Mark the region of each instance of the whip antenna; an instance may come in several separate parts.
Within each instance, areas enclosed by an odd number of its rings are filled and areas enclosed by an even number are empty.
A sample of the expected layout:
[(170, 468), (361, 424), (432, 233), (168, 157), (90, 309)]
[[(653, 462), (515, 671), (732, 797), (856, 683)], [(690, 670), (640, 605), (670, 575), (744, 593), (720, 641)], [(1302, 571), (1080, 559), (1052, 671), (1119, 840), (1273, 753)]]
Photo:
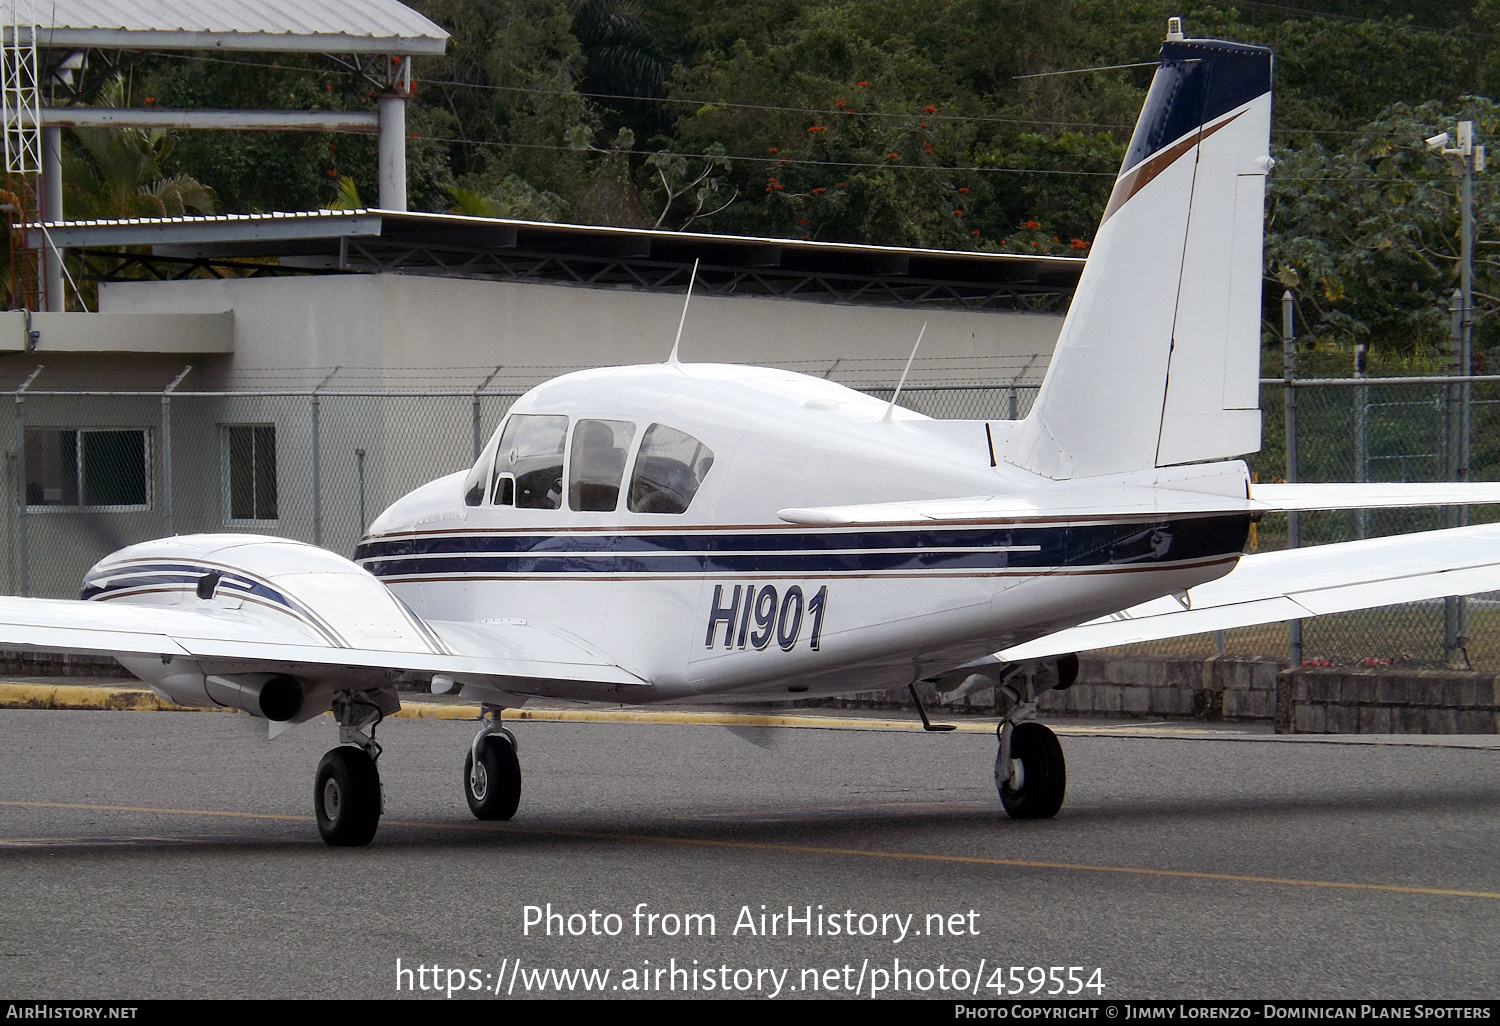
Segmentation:
[(680, 365), (678, 352), (685, 322), (686, 315), (690, 301), (698, 267), (700, 261), (695, 258), (687, 293), (673, 346), (668, 363), (674, 366)]
[(888, 422), (892, 420), (895, 406), (906, 380), (918, 349), (925, 334), (928, 324), (924, 322), (910, 355), (908, 361), (883, 419)]

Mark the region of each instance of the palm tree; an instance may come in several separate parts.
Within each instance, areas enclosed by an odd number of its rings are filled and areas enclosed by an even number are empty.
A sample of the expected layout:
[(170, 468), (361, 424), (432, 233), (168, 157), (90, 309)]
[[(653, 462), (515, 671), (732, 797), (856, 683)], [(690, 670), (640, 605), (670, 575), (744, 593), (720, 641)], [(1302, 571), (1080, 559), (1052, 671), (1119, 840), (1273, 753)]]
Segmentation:
[[(172, 146), (172, 135), (164, 129), (106, 128), (72, 128), (72, 132), (80, 144), (78, 149), (65, 146), (63, 163), (65, 208), (70, 218), (123, 218), (216, 213), (220, 205), (215, 191), (188, 174), (166, 174)], [(117, 76), (100, 92), (99, 106), (119, 107), (124, 97), (124, 81)]]

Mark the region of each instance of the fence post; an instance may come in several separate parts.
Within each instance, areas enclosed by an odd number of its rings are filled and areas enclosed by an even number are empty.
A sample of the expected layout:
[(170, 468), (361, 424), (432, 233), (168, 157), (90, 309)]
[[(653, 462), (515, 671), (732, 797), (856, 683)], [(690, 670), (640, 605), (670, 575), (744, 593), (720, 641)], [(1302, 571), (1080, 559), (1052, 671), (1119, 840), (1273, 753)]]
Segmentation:
[(355, 448), (355, 454), (357, 463), (358, 495), (359, 516), (360, 532), (362, 537), (367, 524), (366, 507), (365, 457), (367, 452), (362, 448)]
[(161, 402), (160, 437), (161, 441), (159, 458), (161, 463), (162, 505), (164, 536), (170, 538), (173, 534), (173, 500), (171, 446), (171, 393), (192, 369), (189, 364), (178, 374), (162, 393)]
[[(1354, 444), (1355, 480), (1362, 483), (1369, 481), (1368, 422), (1368, 386), (1360, 385), (1355, 387), (1355, 421)], [(1363, 342), (1355, 344), (1354, 365), (1354, 376), (1358, 379), (1365, 379), (1368, 344)], [(1358, 510), (1356, 518), (1357, 538), (1368, 537), (1369, 529), (1368, 510)]]
[(481, 402), (480, 394), (503, 369), (503, 365), (497, 365), (472, 394), (471, 403), (471, 418), (472, 450), (471, 463), (477, 463), (481, 450), (482, 443)]
[[(1468, 476), (1467, 442), (1468, 414), (1468, 382), (1450, 382), (1448, 388), (1446, 418), (1446, 479), (1454, 482), (1466, 480)], [(1447, 596), (1444, 601), (1444, 625), (1443, 648), (1445, 664), (1457, 667), (1461, 655), (1466, 656), (1466, 600), (1460, 596)], [(1455, 290), (1450, 301), (1451, 331), (1450, 335), (1452, 375), (1461, 376), (1469, 374), (1465, 348), (1463, 299), (1462, 292)], [(1467, 507), (1452, 506), (1444, 509), (1444, 526), (1450, 528), (1462, 527), (1467, 520)]]
[(17, 533), (18, 587), (19, 596), (30, 597), (30, 581), (26, 481), (24, 394), (42, 370), (43, 366), (37, 366), (15, 392), (16, 467), (17, 500), (18, 506)]
[(313, 504), (313, 545), (322, 545), (322, 519), (320, 445), (320, 398), (316, 390), (312, 394), (310, 401), (311, 435), (311, 461)]
[[(1297, 392), (1294, 384), (1295, 368), (1294, 301), (1291, 291), (1286, 290), (1282, 299), (1283, 358), (1284, 391), (1286, 482), (1295, 483), (1298, 478)], [(1302, 648), (1302, 624), (1300, 618), (1288, 621), (1289, 639), (1289, 663), (1292, 668), (1300, 667), (1303, 661)], [(1288, 513), (1288, 548), (1300, 547), (1300, 514), (1294, 510)]]

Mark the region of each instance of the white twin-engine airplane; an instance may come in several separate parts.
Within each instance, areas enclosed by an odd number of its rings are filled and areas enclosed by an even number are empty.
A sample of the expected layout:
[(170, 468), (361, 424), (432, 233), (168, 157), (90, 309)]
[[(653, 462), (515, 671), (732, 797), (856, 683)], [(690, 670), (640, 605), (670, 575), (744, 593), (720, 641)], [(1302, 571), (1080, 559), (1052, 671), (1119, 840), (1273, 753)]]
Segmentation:
[(1065, 797), (1065, 762), (1055, 734), (1035, 720), (1038, 693), (1072, 684), (1080, 650), (1398, 602), (1500, 589), (1500, 527), (1477, 527), (1242, 556), (1251, 522), (1264, 511), (1498, 502), (1500, 485), (1256, 485), (1238, 457), (1260, 447), (1258, 389), (1263, 205), (1271, 108), (1270, 51), (1171, 32), (1034, 410), (1022, 421), (936, 421), (823, 380), (777, 370), (678, 363), (576, 372), (542, 384), (517, 401), (472, 469), (441, 478), (402, 498), (376, 519), (351, 561), (311, 545), (256, 536), (202, 534), (130, 545), (88, 572), (80, 601), (0, 599), (0, 647), (109, 653), (172, 702), (233, 707), (270, 720), (271, 736), (332, 709), (341, 733), (317, 770), (314, 794), (319, 831), (330, 845), (368, 844), (382, 814), (374, 725), (398, 708), (397, 680), (422, 680), (477, 701), (487, 712), (463, 771), (468, 804), (479, 819), (511, 818), (522, 789), (515, 741), (498, 714), (535, 696), (633, 704), (765, 701), (936, 683), (947, 690), (996, 685), (1008, 701), (994, 774), (1002, 803), (1013, 818), (1053, 817)]

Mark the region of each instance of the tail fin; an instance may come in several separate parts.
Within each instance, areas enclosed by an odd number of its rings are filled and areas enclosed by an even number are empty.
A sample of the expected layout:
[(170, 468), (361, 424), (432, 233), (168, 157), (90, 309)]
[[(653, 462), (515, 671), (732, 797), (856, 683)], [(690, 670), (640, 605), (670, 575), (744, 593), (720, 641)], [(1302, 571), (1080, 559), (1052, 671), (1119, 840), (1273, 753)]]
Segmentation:
[(1264, 186), (1268, 165), (1272, 52), (1263, 48), (1213, 40), (1186, 40), (1174, 31), (1162, 47), (1159, 64), (1036, 403), (1004, 449), (1007, 461), (1052, 478), (1065, 479), (1237, 456), (1260, 448), (1258, 393)]

